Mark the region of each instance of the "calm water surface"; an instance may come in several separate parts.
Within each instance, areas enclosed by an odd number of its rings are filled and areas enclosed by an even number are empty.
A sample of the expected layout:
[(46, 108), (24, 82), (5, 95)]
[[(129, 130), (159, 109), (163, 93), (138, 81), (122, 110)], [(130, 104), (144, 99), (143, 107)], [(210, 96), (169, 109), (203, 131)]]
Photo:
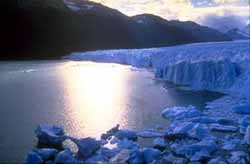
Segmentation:
[(34, 146), (36, 142), (33, 130), (40, 124), (54, 124), (63, 126), (67, 134), (77, 137), (83, 137), (87, 136), (98, 137), (104, 132), (118, 123), (124, 128), (139, 130), (153, 127), (158, 124), (163, 125), (167, 125), (167, 121), (160, 117), (160, 112), (166, 107), (177, 105), (187, 105), (191, 104), (202, 109), (207, 101), (210, 101), (219, 97), (216, 93), (184, 91), (172, 86), (167, 89), (163, 89), (163, 82), (155, 80), (152, 72), (142, 69), (136, 69), (131, 67), (114, 64), (105, 64), (86, 62), (58, 61), (37, 61), (35, 62), (0, 62), (0, 163), (10, 163), (23, 161), (26, 153)]

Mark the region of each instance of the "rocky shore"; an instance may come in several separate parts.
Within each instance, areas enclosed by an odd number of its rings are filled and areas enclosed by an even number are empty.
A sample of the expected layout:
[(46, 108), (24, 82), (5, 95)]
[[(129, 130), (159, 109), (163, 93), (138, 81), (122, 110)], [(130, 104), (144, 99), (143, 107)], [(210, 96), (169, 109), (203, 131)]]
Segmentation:
[[(167, 108), (161, 112), (161, 116), (172, 123), (167, 127), (157, 127), (152, 129), (148, 129), (140, 131), (134, 131), (126, 129), (120, 129), (118, 125), (101, 135), (100, 140), (90, 137), (78, 139), (65, 134), (63, 128), (54, 126), (44, 125), (40, 125), (35, 131), (38, 141), (37, 147), (30, 151), (27, 155), (25, 164), (90, 164), (121, 164), (125, 163), (132, 164), (184, 164), (188, 163), (197, 164), (201, 163), (216, 164), (245, 164), (250, 163), (250, 102), (245, 101), (231, 106), (228, 112), (236, 115), (239, 117), (226, 117), (211, 115), (211, 105), (215, 110), (220, 105), (219, 101), (209, 105), (207, 110), (201, 111), (192, 106), (184, 107), (175, 107)], [(152, 142), (151, 146), (147, 147), (137, 141), (141, 138), (150, 138)], [(77, 147), (77, 151), (72, 150), (63, 143), (66, 141), (70, 141)]]

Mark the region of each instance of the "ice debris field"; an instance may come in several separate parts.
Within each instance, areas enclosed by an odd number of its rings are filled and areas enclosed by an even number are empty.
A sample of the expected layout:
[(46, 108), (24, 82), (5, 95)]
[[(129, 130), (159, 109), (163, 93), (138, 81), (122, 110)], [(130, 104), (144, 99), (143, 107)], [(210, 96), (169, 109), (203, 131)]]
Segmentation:
[[(95, 164), (103, 163), (106, 164), (168, 164), (176, 163), (180, 164), (197, 163), (220, 164), (246, 164), (250, 162), (250, 156), (249, 152), (250, 142), (250, 115), (245, 115), (237, 121), (220, 117), (211, 117), (192, 106), (186, 107), (177, 107), (167, 108), (161, 112), (162, 117), (172, 121), (169, 127), (164, 127), (158, 126), (154, 128), (141, 131), (134, 131), (126, 129), (120, 129), (118, 125), (101, 135), (99, 140), (89, 137), (77, 139), (65, 134), (64, 130), (60, 127), (44, 125), (41, 125), (34, 131), (38, 139), (37, 147), (28, 153), (25, 162), (27, 164)], [(151, 139), (152, 143), (152, 147), (144, 147), (138, 143), (138, 138), (144, 138)], [(77, 148), (75, 151), (64, 145), (65, 140), (72, 142)], [(239, 107), (234, 109), (239, 112), (243, 107)]]

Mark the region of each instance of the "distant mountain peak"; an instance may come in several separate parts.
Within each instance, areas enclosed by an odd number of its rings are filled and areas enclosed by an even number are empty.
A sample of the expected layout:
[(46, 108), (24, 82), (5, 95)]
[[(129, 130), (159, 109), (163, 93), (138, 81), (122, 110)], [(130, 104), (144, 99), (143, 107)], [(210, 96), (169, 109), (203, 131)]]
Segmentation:
[(97, 4), (97, 3), (92, 2), (85, 0), (64, 0), (64, 2), (71, 10), (76, 12), (82, 10), (90, 10), (94, 8)]
[(167, 20), (159, 16), (158, 16), (151, 14), (145, 13), (147, 14), (143, 14), (132, 16), (131, 18), (137, 22), (143, 24), (141, 23), (154, 22), (154, 21), (157, 22), (155, 21), (162, 22), (167, 22)]
[(250, 34), (245, 31), (248, 31), (244, 29), (234, 28), (230, 30), (225, 33), (225, 34), (234, 40), (241, 40), (250, 39)]
[(70, 9), (74, 12), (78, 12), (82, 14), (88, 12), (96, 13), (97, 12), (112, 16), (113, 15), (115, 15), (126, 16), (119, 11), (115, 9), (110, 8), (100, 3), (95, 2), (87, 0), (63, 0), (64, 2), (67, 6)]
[(250, 23), (242, 30), (249, 35), (250, 35)]
[(57, 9), (66, 9), (66, 5), (63, 2), (63, 0), (41, 0), (43, 1), (39, 0), (10, 0), (12, 1), (11, 3), (19, 8), (23, 8), (40, 7), (49, 7)]

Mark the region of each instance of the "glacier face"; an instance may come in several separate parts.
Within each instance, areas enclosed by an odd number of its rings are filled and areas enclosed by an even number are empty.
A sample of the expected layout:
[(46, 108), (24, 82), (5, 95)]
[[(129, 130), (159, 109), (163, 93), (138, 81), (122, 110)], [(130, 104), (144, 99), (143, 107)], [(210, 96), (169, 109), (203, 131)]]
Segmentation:
[(244, 41), (240, 41), (208, 43), (199, 43), (170, 47), (159, 48), (141, 49), (106, 50), (87, 52), (82, 53), (78, 52), (73, 53), (66, 57), (67, 59), (78, 60), (85, 60), (99, 62), (108, 62), (131, 65), (137, 67), (150, 67), (154, 68), (156, 76), (175, 83), (177, 84), (190, 86), (193, 90), (209, 90), (214, 91), (247, 97), (250, 97), (250, 43), (249, 39)]
[(239, 75), (239, 72), (236, 64), (231, 62), (229, 60), (221, 61), (209, 61), (193, 62), (195, 63), (185, 61), (177, 64), (172, 65), (168, 65), (164, 67), (157, 70), (158, 76), (160, 71), (160, 77), (164, 78), (165, 80), (170, 81), (176, 84), (187, 85), (194, 89), (199, 90), (205, 89), (209, 90), (213, 90), (220, 91), (227, 88), (231, 87), (236, 80)]

